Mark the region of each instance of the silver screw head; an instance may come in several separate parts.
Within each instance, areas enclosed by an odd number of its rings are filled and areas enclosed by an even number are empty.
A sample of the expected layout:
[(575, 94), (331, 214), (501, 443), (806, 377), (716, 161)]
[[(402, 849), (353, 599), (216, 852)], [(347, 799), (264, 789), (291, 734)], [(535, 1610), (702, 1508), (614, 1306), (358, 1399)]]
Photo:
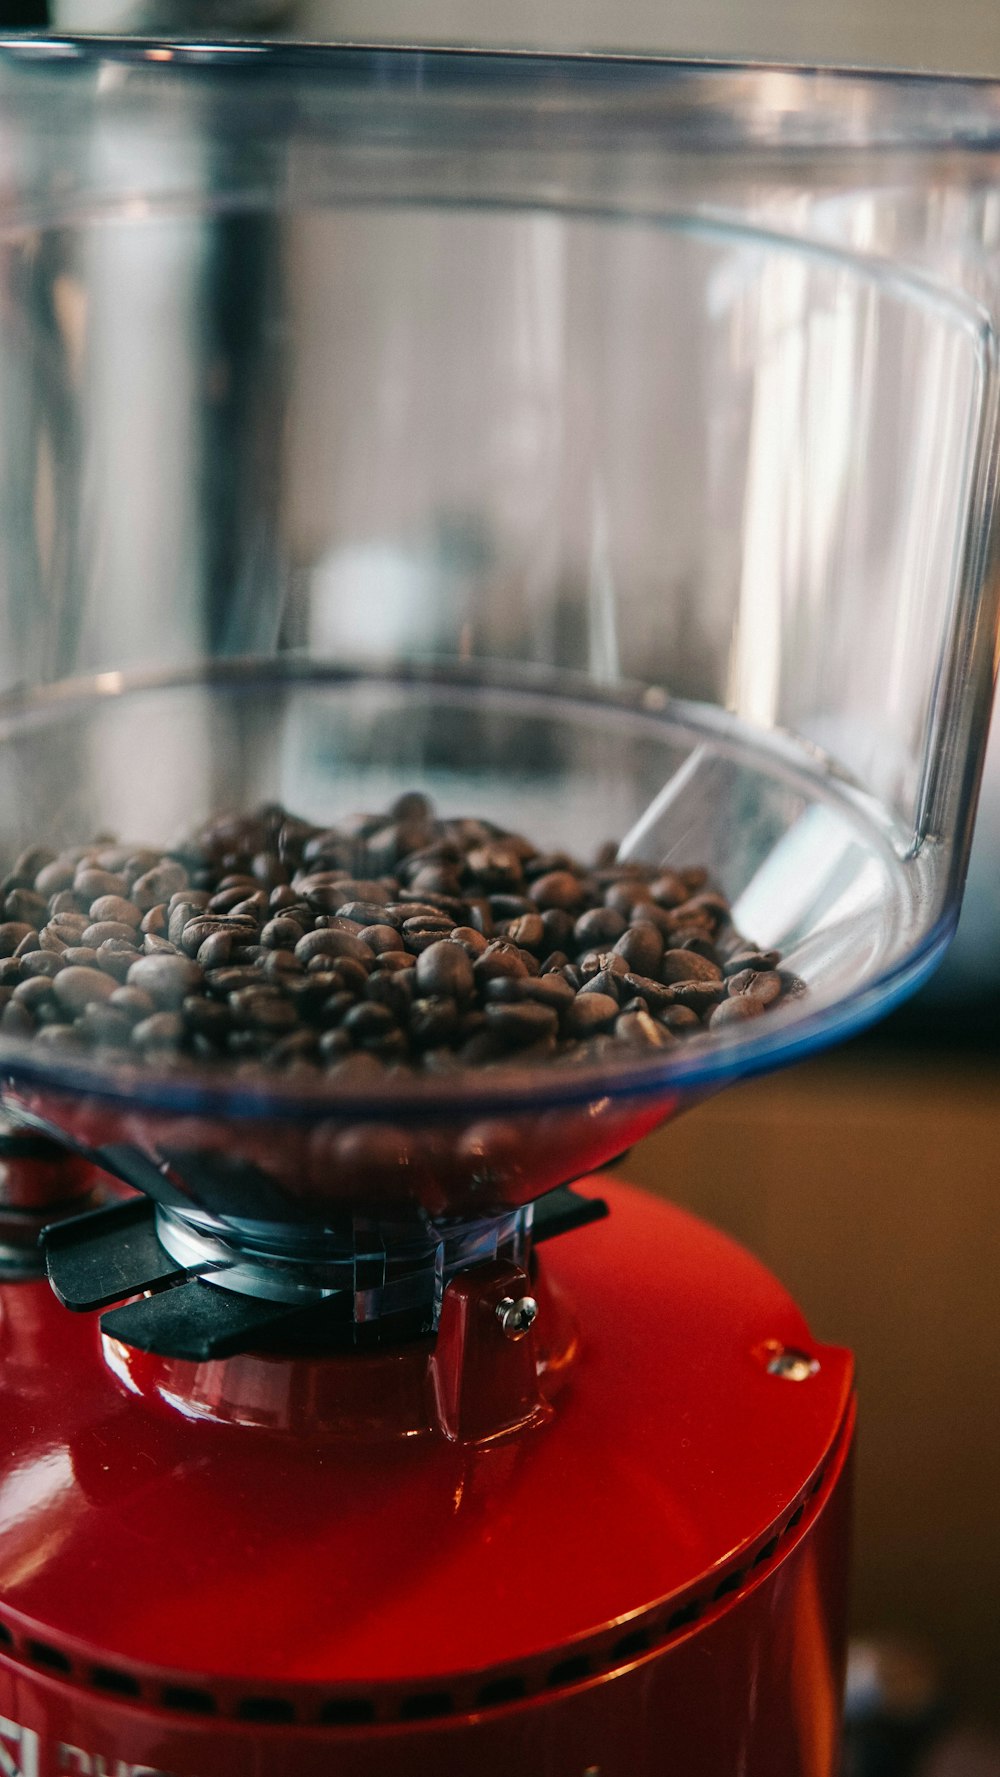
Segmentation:
[(531, 1296), (523, 1296), (519, 1298), (505, 1297), (497, 1305), (496, 1313), (502, 1332), (507, 1339), (516, 1342), (523, 1338), (529, 1331), (537, 1316), (538, 1306), (536, 1299)]
[(800, 1382), (810, 1379), (820, 1370), (819, 1360), (802, 1351), (786, 1348), (775, 1353), (768, 1362), (767, 1367), (768, 1373), (785, 1380)]

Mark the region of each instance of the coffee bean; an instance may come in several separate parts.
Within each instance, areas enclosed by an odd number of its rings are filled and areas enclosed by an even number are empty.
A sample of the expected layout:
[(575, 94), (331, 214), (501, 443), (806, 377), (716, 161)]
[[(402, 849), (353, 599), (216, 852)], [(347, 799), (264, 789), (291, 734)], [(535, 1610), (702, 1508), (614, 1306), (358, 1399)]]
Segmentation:
[(131, 883), (130, 898), (143, 914), (175, 893), (188, 886), (188, 874), (183, 866), (169, 859), (163, 859)]
[(62, 956), (52, 951), (40, 950), (24, 956), (20, 963), (20, 971), (24, 978), (52, 978), (65, 967)]
[(354, 935), (342, 931), (326, 929), (307, 934), (296, 943), (294, 952), (299, 961), (308, 966), (318, 958), (342, 958), (356, 962), (367, 971), (374, 967), (375, 953)]
[(29, 1008), (13, 1000), (5, 1005), (0, 1013), (0, 1027), (5, 1035), (16, 1038), (33, 1036), (38, 1028), (35, 1018)]
[(573, 997), (565, 1015), (565, 1027), (568, 1034), (578, 1038), (584, 1038), (611, 1027), (618, 1017), (620, 1008), (616, 997), (598, 992), (584, 992)]
[(623, 957), (630, 971), (645, 976), (655, 976), (664, 956), (664, 938), (653, 924), (641, 921), (630, 926), (614, 945), (614, 952)]
[(74, 1013), (82, 1012), (89, 1003), (107, 1001), (115, 990), (116, 982), (98, 968), (87, 966), (68, 966), (60, 970), (53, 982), (53, 989), (59, 1004)]
[(51, 981), (44, 977), (35, 977), (22, 981), (12, 988), (3, 990), (9, 992), (12, 1000), (34, 1014), (45, 1003), (54, 1003), (54, 995)]
[(489, 1036), (507, 1045), (519, 1047), (548, 1036), (555, 1037), (558, 1027), (558, 1015), (554, 1010), (535, 1001), (489, 1003), (486, 1007), (487, 1031)]
[(38, 872), (33, 885), (36, 892), (47, 898), (61, 891), (71, 890), (75, 874), (75, 866), (63, 860), (58, 859), (45, 866)]
[(8, 921), (0, 925), (0, 956), (11, 956), (26, 939), (34, 938), (37, 947), (37, 932), (33, 925), (23, 921)]
[(708, 1020), (711, 1030), (726, 1025), (740, 1023), (765, 1013), (766, 1007), (762, 1001), (743, 995), (738, 995), (734, 998), (727, 998), (715, 1007)]
[[(702, 870), (621, 860), (609, 842), (589, 872), (571, 856), (472, 817), (437, 820), (420, 794), (386, 816), (367, 812), (323, 830), (274, 806), (211, 818), (168, 854), (101, 839), (60, 853), (32, 847), (0, 885), (9, 949), (0, 941), (0, 1014), (30, 1021), (29, 1038), (108, 1049), (121, 1044), (130, 1026), (151, 1026), (131, 1047), (158, 1067), (214, 1065), (224, 1055), (241, 1075), (263, 1066), (308, 1074), (322, 1064), (340, 1089), (351, 1090), (407, 1059), (436, 1072), (495, 1063), (514, 1053), (525, 1067), (557, 1059), (600, 1062), (628, 1047), (662, 1048), (697, 1035), (721, 1005), (749, 1000), (763, 1007), (805, 990), (770, 954), (733, 932), (730, 910)], [(124, 1003), (86, 998), (88, 971)], [(64, 979), (80, 1006), (57, 996), (56, 984)], [(13, 998), (23, 985), (38, 1017)]]
[(678, 1039), (646, 1012), (621, 1014), (615, 1023), (614, 1034), (618, 1041), (639, 1048), (663, 1049), (675, 1046)]
[(136, 927), (121, 921), (104, 920), (92, 924), (83, 931), (81, 940), (83, 944), (96, 948), (105, 942), (111, 940), (120, 940), (130, 944), (134, 947), (136, 938)]
[(537, 952), (544, 946), (546, 936), (545, 927), (541, 915), (534, 913), (525, 913), (510, 921), (505, 935), (518, 946)]
[(121, 874), (104, 871), (90, 867), (82, 867), (75, 872), (73, 886), (74, 892), (83, 898), (89, 907), (98, 897), (109, 896), (118, 897), (123, 895), (126, 888), (125, 878)]
[(109, 895), (97, 897), (90, 905), (89, 910), (91, 921), (95, 923), (111, 922), (122, 923), (131, 928), (139, 927), (142, 917), (140, 911), (133, 902), (121, 896)]
[(3, 915), (6, 922), (12, 924), (25, 924), (36, 929), (45, 923), (47, 912), (47, 903), (44, 897), (27, 888), (15, 888), (6, 897), (3, 904)]
[(766, 1006), (781, 997), (783, 986), (781, 977), (776, 971), (755, 971), (747, 969), (730, 977), (727, 984), (730, 997), (748, 997), (759, 1001)]
[(31, 846), (20, 853), (14, 861), (11, 874), (17, 886), (27, 888), (31, 887), (40, 871), (56, 861), (56, 856), (50, 849), (40, 846)]
[(185, 1023), (179, 1012), (161, 1011), (154, 1014), (131, 1027), (131, 1043), (141, 1049), (173, 1048), (181, 1041), (185, 1033)]
[(341, 1028), (356, 1042), (364, 1046), (380, 1041), (398, 1028), (396, 1020), (389, 1008), (376, 1002), (363, 1002), (353, 1006), (344, 1017)]
[[(134, 1024), (155, 1012), (155, 1003), (150, 995), (137, 988), (125, 986), (116, 989), (111, 995), (108, 1001), (109, 1006), (129, 1017)], [(209, 1002), (198, 1002), (204, 1004)]]
[(468, 1000), (473, 994), (476, 978), (473, 964), (463, 946), (449, 938), (440, 941), (427, 948), (418, 958), (415, 971), (418, 992), (425, 997), (450, 997), (460, 1002)]
[(89, 1043), (121, 1046), (129, 1042), (134, 1028), (132, 1020), (125, 1014), (107, 1004), (93, 1004), (88, 1006), (76, 1021), (75, 1030)]
[(579, 916), (571, 931), (576, 944), (586, 950), (611, 948), (627, 931), (627, 923), (625, 917), (614, 909), (598, 906)]
[(180, 1006), (184, 998), (200, 986), (204, 978), (201, 968), (193, 961), (181, 955), (153, 954), (141, 958), (131, 966), (127, 978), (127, 984), (149, 993), (158, 1007), (173, 1009)]
[(659, 974), (665, 984), (679, 983), (685, 981), (719, 981), (723, 977), (719, 966), (689, 950), (671, 949), (665, 952), (660, 965)]
[(630, 972), (619, 979), (619, 992), (624, 995), (636, 996), (642, 999), (649, 1010), (659, 1012), (673, 1003), (674, 996), (672, 988), (665, 986), (655, 979)]
[(762, 971), (771, 971), (779, 961), (779, 953), (773, 950), (764, 952), (752, 950), (738, 949), (731, 954), (723, 964), (723, 975), (727, 977), (737, 974), (745, 970)]

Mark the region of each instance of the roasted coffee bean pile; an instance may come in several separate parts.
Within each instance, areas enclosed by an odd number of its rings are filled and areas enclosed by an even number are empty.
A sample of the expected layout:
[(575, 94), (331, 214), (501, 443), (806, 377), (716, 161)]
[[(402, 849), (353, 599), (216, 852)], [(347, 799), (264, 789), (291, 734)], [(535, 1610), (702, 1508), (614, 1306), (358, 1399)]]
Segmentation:
[(251, 1068), (354, 1071), (402, 1063), (438, 1073), (514, 1059), (589, 1060), (612, 1053), (664, 1050), (755, 1017), (802, 988), (773, 951), (759, 951), (733, 931), (727, 900), (709, 885), (706, 871), (617, 861), (609, 844), (590, 868), (480, 819), (436, 819), (424, 796), (409, 793), (384, 814), (358, 817), (334, 829), (320, 829), (276, 807), (213, 819), (166, 852), (103, 841), (57, 854), (38, 846), (23, 853), (0, 885), (0, 1032), (52, 1049), (114, 1051), (165, 1065), (233, 1059)]

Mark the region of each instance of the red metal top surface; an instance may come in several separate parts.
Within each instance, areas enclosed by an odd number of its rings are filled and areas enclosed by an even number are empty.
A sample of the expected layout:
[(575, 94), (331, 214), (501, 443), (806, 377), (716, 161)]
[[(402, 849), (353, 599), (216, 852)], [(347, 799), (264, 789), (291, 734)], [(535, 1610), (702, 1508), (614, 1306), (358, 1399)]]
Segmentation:
[[(719, 1233), (641, 1192), (601, 1179), (584, 1185), (608, 1197), (612, 1216), (544, 1248), (544, 1266), (580, 1323), (579, 1349), (564, 1345), (561, 1382), (546, 1420), (484, 1445), (460, 1445), (364, 1393), (366, 1381), (405, 1397), (418, 1350), (385, 1359), (266, 1360), (207, 1377), (184, 1365), (186, 1400), (130, 1392), (142, 1368), (114, 1377), (102, 1361), (95, 1317), (70, 1317), (41, 1284), (0, 1287), (0, 1603), (8, 1624), (67, 1646), (75, 1657), (202, 1675), (209, 1683), (421, 1683), (545, 1655), (699, 1585), (765, 1538), (825, 1463), (849, 1412), (850, 1358), (814, 1343), (794, 1302), (761, 1265)], [(190, 1393), (221, 1399), (228, 1386), (246, 1416), (296, 1423), (293, 1432), (191, 1418)], [(767, 1359), (775, 1344), (816, 1354), (820, 1371), (800, 1384), (769, 1373)], [(364, 1435), (341, 1436), (324, 1405), (339, 1366), (352, 1366), (343, 1383)]]

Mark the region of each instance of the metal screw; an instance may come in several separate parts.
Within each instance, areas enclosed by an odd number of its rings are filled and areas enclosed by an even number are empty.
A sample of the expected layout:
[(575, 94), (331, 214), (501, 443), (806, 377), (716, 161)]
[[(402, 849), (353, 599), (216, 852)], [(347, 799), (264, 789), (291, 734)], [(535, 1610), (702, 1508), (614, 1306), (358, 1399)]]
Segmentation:
[(517, 1342), (527, 1334), (535, 1319), (538, 1311), (537, 1300), (529, 1295), (516, 1299), (507, 1296), (497, 1304), (496, 1313), (502, 1332), (507, 1339)]
[(809, 1379), (819, 1371), (820, 1367), (818, 1360), (801, 1351), (790, 1349), (785, 1349), (777, 1352), (771, 1357), (767, 1365), (768, 1373), (790, 1381), (800, 1382)]

